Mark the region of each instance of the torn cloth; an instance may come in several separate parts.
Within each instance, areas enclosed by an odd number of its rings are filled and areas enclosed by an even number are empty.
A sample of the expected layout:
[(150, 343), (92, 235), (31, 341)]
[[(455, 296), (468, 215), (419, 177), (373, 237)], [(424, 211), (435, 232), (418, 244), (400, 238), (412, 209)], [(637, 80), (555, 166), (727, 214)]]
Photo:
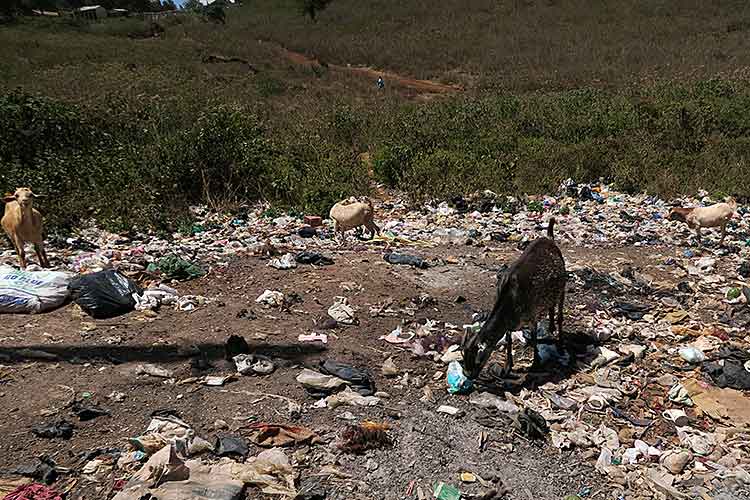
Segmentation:
[(296, 444), (307, 444), (316, 442), (320, 439), (315, 433), (304, 427), (279, 424), (257, 423), (246, 427), (250, 431), (249, 440), (258, 446), (269, 447), (281, 447)]
[(26, 485), (20, 486), (10, 493), (5, 496), (5, 500), (62, 500), (62, 496), (52, 489), (46, 486), (39, 484), (30, 484)]

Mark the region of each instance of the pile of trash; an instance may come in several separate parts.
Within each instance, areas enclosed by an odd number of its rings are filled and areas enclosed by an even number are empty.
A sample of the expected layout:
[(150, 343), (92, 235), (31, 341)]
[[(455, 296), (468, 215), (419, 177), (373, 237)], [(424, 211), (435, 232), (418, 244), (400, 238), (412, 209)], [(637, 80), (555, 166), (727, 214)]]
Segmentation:
[[(620, 193), (603, 184), (564, 182), (558, 195), (520, 199), (484, 192), (414, 209), (397, 200), (376, 205), (376, 218), (385, 228), (381, 235), (355, 244), (385, 247), (383, 258), (395, 272), (424, 273), (437, 264), (426, 248), (438, 245), (481, 245), (504, 241), (520, 247), (541, 234), (550, 214), (559, 220), (555, 237), (563, 247), (645, 247), (676, 246), (678, 254), (659, 263), (660, 272), (679, 277), (677, 287), (629, 264), (615, 271), (569, 264), (572, 312), (577, 328), (563, 350), (552, 343), (539, 345), (543, 371), (509, 380), (492, 364), (478, 380), (467, 379), (461, 364), (460, 326), (431, 320), (409, 321), (419, 304), (395, 310), (391, 303), (370, 307), (370, 316), (401, 317), (403, 322), (380, 337), (387, 357), (379, 372), (398, 388), (414, 385), (409, 373), (398, 368), (395, 358), (399, 353), (438, 367), (432, 381), (444, 380), (450, 404), (441, 404), (435, 411), (449, 417), (466, 418), (459, 402), (476, 408), (474, 419), (484, 427), (510, 429), (527, 440), (543, 440), (561, 451), (575, 450), (621, 493), (636, 492), (646, 497), (707, 498), (719, 491), (750, 489), (750, 338), (746, 332), (750, 319), (750, 211), (741, 207), (731, 224), (725, 246), (689, 247), (695, 236), (686, 226), (665, 220), (671, 204), (651, 196)], [(89, 227), (68, 240), (56, 242), (47, 254), (56, 266), (53, 272), (0, 266), (0, 312), (41, 313), (72, 301), (93, 318), (108, 318), (134, 311), (157, 311), (164, 306), (187, 312), (212, 301), (206, 297), (179, 294), (174, 283), (203, 277), (226, 267), (235, 256), (261, 255), (274, 273), (296, 273), (306, 266), (336, 266), (339, 244), (334, 240), (330, 221), (271, 215), (263, 206), (234, 217), (193, 209), (197, 222), (187, 234), (176, 233), (167, 238), (149, 234), (117, 235)], [(297, 456), (287, 449), (321, 442), (316, 431), (289, 424), (256, 421), (219, 434), (213, 442), (200, 438), (179, 415), (156, 413), (142, 435), (128, 439), (129, 448), (90, 458), (82, 473), (91, 477), (114, 470), (126, 471), (128, 479), (117, 484), (115, 499), (239, 498), (247, 486), (257, 486), (266, 494), (296, 499), (309, 485), (298, 475)], [(313, 399), (311, 411), (383, 407), (388, 394), (378, 390), (371, 369), (326, 358), (316, 366), (295, 367), (295, 380)], [(355, 454), (395, 444), (388, 424), (365, 421), (342, 428), (334, 447)], [(229, 356), (238, 372), (226, 377), (196, 377), (178, 382), (221, 386), (236, 376), (268, 376), (277, 369), (271, 360), (244, 347)], [(354, 329), (365, 312), (341, 296), (334, 296), (325, 323)], [(287, 308), (296, 301), (292, 294), (268, 288), (254, 300), (264, 308)], [(61, 422), (34, 431), (40, 437), (68, 439), (74, 428)], [(172, 379), (172, 373), (152, 365), (139, 365), (140, 375)], [(441, 482), (435, 489), (434, 498), (461, 498), (458, 489)], [(507, 340), (517, 347), (530, 345), (530, 331), (512, 332)], [(299, 334), (299, 342), (328, 344), (326, 333)], [(706, 204), (711, 201), (703, 192), (699, 198), (674, 200), (675, 205)], [(478, 313), (462, 332), (477, 332), (484, 318)], [(261, 395), (285, 400), (291, 415), (302, 407), (284, 396)], [(423, 401), (434, 401), (431, 385), (421, 382)], [(548, 341), (547, 325), (542, 321), (535, 336)], [(0, 263), (13, 264), (15, 256), (9, 251), (0, 255)], [(265, 449), (250, 457), (250, 444)], [(398, 247), (418, 248), (422, 257)], [(426, 305), (430, 296), (416, 299)]]

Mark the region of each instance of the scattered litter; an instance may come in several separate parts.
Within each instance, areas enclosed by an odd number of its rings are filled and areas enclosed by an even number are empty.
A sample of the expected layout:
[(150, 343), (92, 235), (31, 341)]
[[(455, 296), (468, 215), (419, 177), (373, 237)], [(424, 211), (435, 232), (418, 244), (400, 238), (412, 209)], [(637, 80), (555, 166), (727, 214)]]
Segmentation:
[(477, 476), (472, 473), (468, 472), (462, 472), (460, 475), (460, 480), (465, 483), (475, 483), (477, 480)]
[(372, 374), (367, 370), (355, 367), (348, 364), (329, 359), (321, 362), (319, 367), (321, 372), (339, 378), (348, 382), (353, 390), (364, 396), (369, 396), (375, 393), (376, 389)]
[(63, 498), (56, 490), (40, 484), (26, 484), (18, 487), (4, 497), (4, 500), (63, 500)]
[(428, 262), (423, 259), (422, 258), (410, 255), (395, 253), (388, 253), (384, 255), (384, 260), (391, 264), (405, 265), (409, 265), (421, 269), (427, 269), (429, 266)]
[(459, 361), (451, 361), (448, 367), (447, 376), (448, 392), (453, 394), (466, 392), (470, 390), (473, 382), (464, 375), (463, 367)]
[(176, 255), (168, 255), (147, 266), (148, 273), (154, 273), (164, 278), (180, 281), (185, 281), (203, 277), (207, 272), (199, 266), (183, 259)]
[(325, 334), (313, 333), (315, 334), (300, 334), (298, 337), (298, 341), (303, 342), (320, 342), (324, 344), (328, 344), (328, 336)]
[(683, 382), (684, 387), (695, 406), (699, 408), (707, 415), (718, 422), (728, 425), (737, 426), (750, 426), (750, 399), (741, 392), (731, 388), (717, 388), (711, 387), (704, 383), (690, 379)]
[(235, 456), (244, 458), (249, 454), (249, 449), (246, 441), (243, 437), (230, 435), (221, 434), (216, 437), (214, 445), (214, 451), (217, 456)]
[(32, 429), (33, 434), (41, 438), (54, 439), (52, 438), (70, 439), (73, 434), (74, 428), (73, 424), (65, 420), (61, 420), (51, 424), (37, 426)]
[(262, 375), (266, 375), (272, 373), (275, 369), (275, 365), (268, 359), (262, 356), (249, 354), (239, 354), (233, 357), (238, 373), (242, 375), (249, 375), (253, 374)]
[(295, 379), (305, 388), (317, 392), (332, 392), (347, 384), (345, 380), (339, 378), (331, 375), (324, 374), (308, 369), (304, 369)]
[(85, 404), (79, 401), (74, 401), (72, 408), (73, 413), (78, 417), (80, 421), (87, 421), (104, 416), (109, 416), (110, 412), (108, 410), (89, 404)]
[(298, 253), (295, 257), (296, 262), (300, 264), (305, 264), (322, 266), (333, 265), (334, 263), (333, 259), (331, 258), (315, 252), (304, 251)]
[(518, 406), (511, 401), (502, 399), (499, 397), (493, 394), (485, 392), (479, 392), (475, 393), (472, 393), (469, 399), (470, 403), (481, 408), (494, 408), (502, 412), (509, 413), (516, 413), (520, 410)]
[(70, 284), (71, 293), (74, 300), (84, 312), (96, 319), (104, 319), (111, 318), (125, 314), (134, 310), (136, 303), (134, 295), (142, 295), (142, 290), (136, 283), (117, 271), (110, 269), (74, 278)]
[(363, 407), (374, 406), (380, 403), (380, 398), (376, 396), (363, 396), (356, 392), (352, 391), (350, 387), (346, 387), (344, 390), (336, 394), (329, 396), (321, 401), (323, 407), (334, 409), (340, 406), (358, 406)]
[(69, 285), (72, 279), (72, 274), (64, 272), (44, 271), (28, 271), (18, 270), (9, 266), (0, 266), (0, 313), (19, 313), (34, 314), (56, 308), (63, 304), (70, 294)]
[(286, 270), (298, 267), (297, 266), (297, 262), (295, 259), (294, 255), (287, 253), (283, 257), (275, 259), (271, 259), (268, 264), (268, 266), (281, 270)]
[(444, 413), (453, 416), (455, 416), (462, 412), (461, 411), (461, 410), (455, 407), (447, 405), (442, 405), (438, 407), (437, 412), (440, 413)]
[(277, 291), (265, 290), (256, 300), (256, 302), (276, 307), (281, 307), (284, 302), (284, 293)]
[(396, 329), (395, 329), (389, 334), (380, 338), (392, 344), (402, 344), (410, 342), (414, 338), (416, 334), (411, 332), (403, 332), (400, 324)]
[(396, 376), (401, 372), (395, 364), (392, 357), (389, 357), (383, 364), (381, 370), (382, 374), (387, 377), (392, 377)]
[(512, 419), (517, 430), (531, 439), (544, 439), (549, 432), (549, 429), (543, 416), (537, 412), (529, 408), (524, 408), (522, 411), (512, 414)]
[(333, 305), (327, 311), (330, 316), (340, 324), (351, 325), (357, 322), (354, 309), (349, 304), (348, 300), (344, 297), (335, 297)]
[(388, 433), (390, 428), (387, 424), (365, 421), (360, 424), (346, 426), (341, 433), (337, 447), (343, 451), (350, 453), (360, 454), (367, 450), (379, 448), (386, 446), (392, 446), (393, 442)]
[(461, 495), (460, 491), (456, 488), (450, 485), (440, 482), (435, 488), (433, 495), (436, 500), (461, 500)]
[(705, 354), (699, 349), (695, 347), (688, 346), (680, 349), (679, 352), (680, 356), (687, 362), (692, 364), (696, 364), (701, 363), (706, 360)]
[(234, 472), (235, 463), (228, 461), (221, 461), (216, 464), (204, 464), (198, 460), (183, 460), (178, 457), (173, 445), (167, 445), (151, 456), (148, 461), (130, 479), (112, 500), (141, 500), (158, 498), (160, 500), (183, 500), (187, 498), (194, 500), (236, 500), (246, 487), (243, 481), (236, 478)]
[(252, 457), (244, 464), (234, 464), (232, 468), (234, 476), (246, 484), (259, 487), (265, 495), (279, 495), (286, 498), (297, 498), (297, 492), (295, 485), (295, 473), (288, 459), (282, 450), (275, 448), (262, 451), (257, 457)]
[(160, 378), (172, 378), (173, 374), (170, 370), (151, 364), (141, 364), (136, 367), (135, 372), (136, 375), (147, 375)]
[(266, 447), (282, 447), (294, 444), (294, 445), (311, 444), (319, 441), (319, 437), (313, 432), (303, 427), (280, 424), (256, 423), (243, 428), (249, 432), (249, 438), (251, 442), (259, 446)]

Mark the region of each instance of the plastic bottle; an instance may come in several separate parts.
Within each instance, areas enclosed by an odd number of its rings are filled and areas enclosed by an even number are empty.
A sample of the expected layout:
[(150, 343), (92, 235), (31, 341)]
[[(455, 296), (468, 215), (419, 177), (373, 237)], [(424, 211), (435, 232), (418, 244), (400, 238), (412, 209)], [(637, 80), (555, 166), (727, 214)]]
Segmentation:
[(472, 381), (465, 376), (462, 365), (457, 361), (451, 361), (448, 367), (447, 376), (448, 391), (453, 394), (465, 392), (471, 389)]

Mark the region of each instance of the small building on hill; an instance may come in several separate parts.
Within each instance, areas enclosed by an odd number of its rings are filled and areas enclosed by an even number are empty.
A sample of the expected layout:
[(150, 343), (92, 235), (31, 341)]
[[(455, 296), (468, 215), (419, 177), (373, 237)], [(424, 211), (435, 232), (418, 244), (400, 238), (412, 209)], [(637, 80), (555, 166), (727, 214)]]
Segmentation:
[(85, 6), (74, 10), (74, 17), (91, 20), (97, 20), (102, 19), (107, 17), (107, 10), (100, 5), (92, 5), (90, 6)]
[(52, 11), (36, 10), (32, 10), (32, 14), (36, 16), (53, 17), (58, 17), (60, 16), (59, 12)]
[[(217, 1), (218, 0), (198, 0), (200, 4), (204, 6), (205, 7), (211, 5)], [(226, 6), (230, 6), (236, 4), (238, 0), (224, 0), (223, 2)]]

